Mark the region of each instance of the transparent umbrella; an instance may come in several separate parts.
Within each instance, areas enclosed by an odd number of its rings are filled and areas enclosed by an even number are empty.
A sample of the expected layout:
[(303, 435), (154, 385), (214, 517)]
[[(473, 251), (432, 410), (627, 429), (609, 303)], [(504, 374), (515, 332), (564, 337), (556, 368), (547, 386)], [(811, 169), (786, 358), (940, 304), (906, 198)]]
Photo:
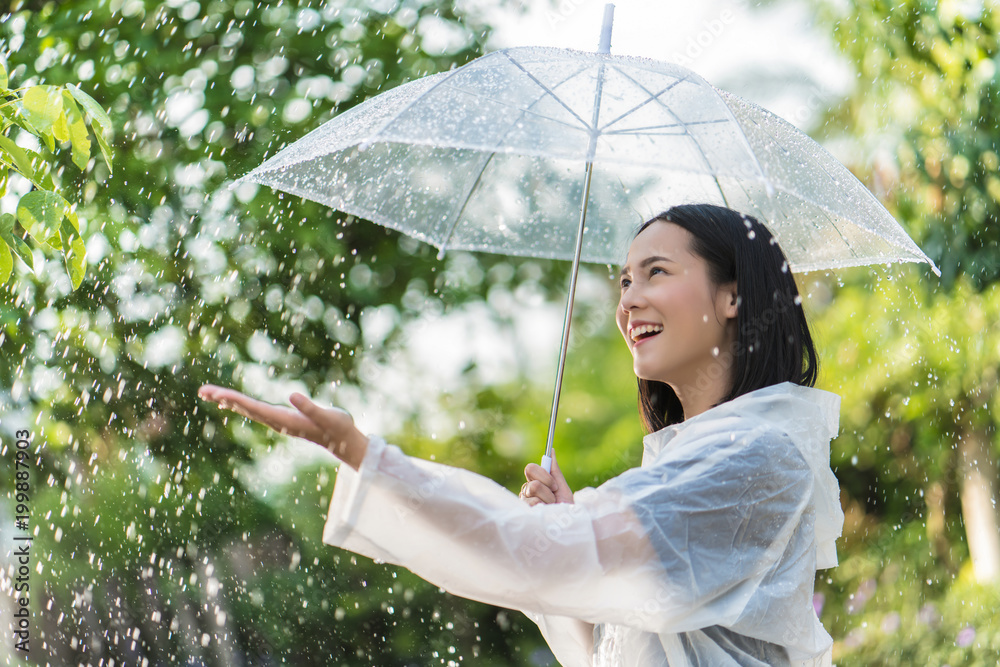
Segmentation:
[(674, 64), (609, 54), (613, 6), (608, 5), (598, 53), (540, 47), (503, 49), (474, 60), (463, 67), (398, 86), (346, 111), (272, 157), (240, 180), (260, 183), (319, 202), (400, 231), (445, 250), (457, 249), (573, 261), (544, 465), (549, 468), (579, 262), (618, 263), (639, 221), (678, 203), (716, 203), (754, 216), (766, 225), (784, 249), (793, 272), (893, 262), (931, 262), (880, 203), (844, 166), (805, 134), (770, 112), (714, 87), (693, 72)]

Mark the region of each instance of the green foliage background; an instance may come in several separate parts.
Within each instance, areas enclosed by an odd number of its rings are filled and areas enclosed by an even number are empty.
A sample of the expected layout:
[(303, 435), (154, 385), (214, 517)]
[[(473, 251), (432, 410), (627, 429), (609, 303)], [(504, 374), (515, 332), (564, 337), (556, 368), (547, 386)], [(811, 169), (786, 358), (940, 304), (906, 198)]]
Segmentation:
[(994, 3), (853, 1), (848, 3), (816, 3), (817, 9), (858, 74), (852, 94), (829, 113), (822, 134), (849, 144), (859, 160), (852, 166), (944, 272), (940, 281), (924, 269), (845, 273), (814, 320), (827, 362), (824, 384), (843, 396), (841, 435), (835, 442), (832, 460), (841, 482), (848, 517), (840, 566), (818, 581), (818, 589), (827, 596), (822, 618), (836, 639), (834, 658), (840, 665), (992, 665), (1000, 661), (1000, 629), (995, 612), (998, 582), (978, 581), (970, 559), (961, 492), (968, 479), (958, 452), (965, 438), (980, 437), (986, 444), (975, 466), (989, 473), (995, 517), (998, 408), (997, 372), (1000, 361), (1000, 254), (998, 248), (1000, 185), (997, 172), (1000, 15)]
[[(336, 470), (327, 459), (294, 465), (288, 450), (268, 433), (199, 404), (195, 389), (207, 381), (281, 399), (295, 389), (334, 403), (338, 392), (378, 383), (364, 363), (390, 363), (420, 316), (462, 312), (485, 301), (496, 329), (511, 327), (512, 315), (496, 304), (563, 294), (566, 266), (457, 253), (438, 263), (432, 250), (365, 221), (351, 221), (317, 204), (256, 188), (227, 189), (234, 179), (335, 113), (403, 81), (464, 63), (480, 54), (489, 30), (480, 17), (438, 0), (332, 4), (235, 0), (76, 0), (68, 2), (21, 2), (0, 18), (0, 44), (12, 87), (80, 85), (108, 112), (114, 128), (112, 165), (73, 159), (73, 141), (35, 142), (76, 219), (89, 266), (72, 281), (56, 252), (32, 251), (33, 273), (17, 260), (0, 296), (0, 436), (8, 449), (14, 429), (32, 428), (36, 458), (32, 501), (37, 563), (31, 602), (37, 629), (29, 664), (291, 664), (550, 664), (535, 626), (517, 613), (453, 598), (399, 568), (380, 565), (322, 545), (319, 538)], [(945, 271), (942, 284), (916, 266), (801, 277), (824, 365), (821, 385), (844, 396), (841, 428), (832, 456), (848, 514), (840, 566), (819, 576), (823, 622), (834, 636), (837, 665), (997, 664), (996, 586), (974, 582), (962, 520), (956, 439), (970, 427), (988, 434), (995, 455), (1000, 302), (997, 286), (997, 23), (993, 8), (966, 15), (950, 4), (860, 2), (815, 6), (860, 75), (849, 100), (831, 111), (821, 134), (850, 142), (860, 157), (855, 168)], [(639, 462), (641, 436), (629, 359), (611, 321), (613, 290), (597, 288), (580, 306), (556, 444), (571, 486), (595, 485)], [(463, 427), (437, 439), (420, 412), (412, 413), (392, 439), (411, 453), (477, 470), (514, 490), (546, 437), (550, 388), (535, 372), (498, 386), (470, 365), (457, 392), (442, 391), (435, 409)], [(435, 21), (451, 28), (456, 40), (444, 51), (429, 52), (420, 35)], [(395, 324), (383, 337), (362, 325), (376, 308)], [(610, 287), (603, 270), (593, 270), (592, 283)], [(25, 236), (27, 229), (7, 225), (0, 232)], [(880, 150), (892, 156), (882, 163), (869, 158)], [(25, 142), (14, 126), (4, 135)]]

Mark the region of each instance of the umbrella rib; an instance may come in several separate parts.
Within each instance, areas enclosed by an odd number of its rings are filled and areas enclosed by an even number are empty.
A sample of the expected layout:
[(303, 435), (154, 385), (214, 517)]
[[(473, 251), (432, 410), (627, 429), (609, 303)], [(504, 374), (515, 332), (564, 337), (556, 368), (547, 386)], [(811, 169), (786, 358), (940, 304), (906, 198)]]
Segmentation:
[(851, 256), (857, 258), (858, 254), (854, 248), (844, 236), (838, 225), (831, 216), (832, 215), (823, 206), (819, 207), (830, 223), (830, 224), (837, 233), (843, 243), (851, 253)]
[[(651, 100), (662, 106), (664, 110), (677, 119), (685, 127), (685, 132), (691, 139), (694, 144), (705, 160), (706, 164), (711, 171), (714, 171), (708, 159), (706, 154), (695, 137), (686, 131), (687, 127), (695, 125), (693, 123), (689, 124), (677, 117), (659, 98), (651, 96)], [(758, 172), (763, 182), (768, 183), (767, 178), (762, 165), (750, 145), (744, 133), (742, 131), (737, 134), (743, 139), (744, 148), (757, 167)], [(737, 127), (742, 129), (740, 125), (720, 94), (717, 98), (722, 102), (722, 106), (729, 115), (730, 119)], [(636, 86), (645, 91), (648, 95), (652, 95), (643, 85), (623, 72), (621, 72), (622, 76), (632, 81)], [(725, 196), (722, 192), (721, 187), (716, 178), (716, 183), (725, 201)]]
[(442, 239), (438, 254), (438, 259), (443, 258), (448, 244), (471, 198), (471, 194), (479, 183), (485, 171), (489, 164), (496, 155), (495, 151), (486, 152), (487, 157), (482, 162), (476, 177), (464, 191), (462, 199), (462, 203), (453, 217), (446, 235)]
[[(779, 208), (784, 208), (781, 204), (777, 196), (768, 199), (773, 208), (771, 213), (775, 215), (775, 220), (769, 220), (767, 212), (761, 208), (742, 182), (740, 186), (746, 196), (747, 200), (750, 204), (758, 212), (753, 216), (767, 226), (775, 237), (779, 236), (772, 227), (766, 224), (769, 222), (776, 225), (776, 221)], [(795, 238), (795, 242), (804, 254), (808, 254), (808, 250), (800, 238)], [(779, 242), (782, 248), (787, 254), (789, 250), (787, 239), (781, 239)], [(786, 212), (785, 217), (788, 217)], [(791, 266), (791, 260), (789, 262)]]
[(659, 99), (659, 96), (681, 83), (690, 80), (686, 77), (678, 80), (674, 82), (660, 93), (654, 94), (647, 88), (623, 71), (616, 68), (621, 76), (630, 81), (647, 95), (647, 99), (642, 103), (638, 105), (628, 112), (606, 124), (602, 127), (606, 128), (618, 121), (626, 115), (630, 114), (637, 109), (650, 103), (655, 102), (661, 106), (670, 116), (676, 119), (680, 123), (685, 124), (670, 108)]
[[(648, 134), (649, 130), (676, 128), (683, 128), (701, 125), (721, 124), (728, 122), (724, 119), (714, 119), (716, 120), (695, 121), (688, 123), (679, 122), (674, 124), (667, 124), (643, 126), (603, 132), (601, 133), (605, 136), (635, 134)], [(666, 133), (667, 136), (677, 136), (673, 133)]]
[(654, 95), (649, 91), (620, 69), (616, 67), (615, 70), (625, 78), (631, 81), (647, 94), (648, 98), (603, 125), (599, 130), (603, 134), (605, 129), (613, 125), (622, 119), (630, 115), (642, 107), (647, 105), (683, 82), (688, 81), (687, 77), (682, 78), (675, 81), (659, 92)]
[[(688, 127), (707, 123), (704, 121), (699, 121), (691, 123), (687, 123), (682, 120), (666, 105), (658, 98), (661, 93), (654, 96), (647, 88), (637, 81), (623, 72), (619, 71), (620, 74), (634, 83), (637, 87), (645, 92), (649, 97), (646, 103), (653, 102), (657, 103), (666, 111), (677, 120), (684, 133), (688, 137), (702, 157), (709, 174), (711, 174), (719, 194), (727, 208), (729, 207), (728, 199), (722, 187), (714, 168), (700, 143), (695, 136), (688, 131)], [(689, 79), (685, 78), (674, 83), (672, 87)]]
[[(581, 128), (565, 121), (559, 119), (526, 109), (522, 109), (515, 105), (506, 103), (499, 99), (480, 94), (475, 91), (469, 90), (462, 88), (455, 88), (453, 89), (477, 99), (486, 101), (492, 104), (515, 109), (522, 111), (522, 116), (526, 113), (543, 120), (555, 123), (574, 130), (580, 130)], [(542, 98), (540, 97), (532, 103), (532, 106), (538, 103)], [(569, 79), (565, 79), (564, 82)]]
[[(845, 237), (834, 220), (830, 213), (825, 206), (817, 205), (817, 207), (827, 219), (830, 226), (834, 229), (841, 240), (850, 253), (852, 257), (858, 258), (857, 252)], [(766, 134), (775, 145), (781, 145), (776, 136), (758, 123), (753, 122), (764, 134)], [(832, 174), (821, 164), (818, 165), (831, 181), (836, 181), (836, 177)], [(779, 198), (775, 195), (774, 202), (776, 208), (784, 208)], [(817, 231), (821, 231), (820, 225), (810, 218), (809, 219), (813, 226)]]
[(395, 114), (390, 117), (383, 123), (381, 127), (364, 140), (360, 145), (370, 145), (392, 124), (405, 113), (408, 111), (432, 91), (441, 86), (462, 69), (461, 67), (444, 74), (441, 78), (425, 91), (417, 96)]
[(769, 200), (772, 196), (771, 192), (773, 187), (764, 168), (750, 144), (745, 132), (742, 131), (742, 126), (736, 118), (725, 99), (720, 90), (712, 88), (717, 91), (718, 97), (721, 101), (724, 108), (729, 117), (736, 126), (741, 129), (738, 135), (743, 141), (744, 148), (756, 164), (761, 178), (765, 185)]
[(619, 70), (620, 74), (646, 93), (649, 97), (647, 101), (635, 108), (654, 102), (658, 104), (673, 117), (676, 118), (685, 135), (690, 139), (703, 159), (705, 165), (711, 175), (724, 204), (729, 207), (728, 199), (719, 181), (714, 169), (703, 148), (697, 138), (689, 132), (688, 128), (697, 124), (705, 124), (704, 120), (689, 124), (679, 118), (660, 98), (663, 93), (684, 81), (688, 81), (687, 77), (680, 79), (660, 93), (654, 95), (644, 86), (626, 73)]
[(582, 127), (592, 131), (594, 129), (559, 97), (548, 87), (539, 80), (523, 66), (515, 60), (505, 51), (503, 53), (513, 65), (519, 69), (530, 79), (537, 85), (547, 94), (551, 96), (554, 100), (580, 122)]
[[(487, 157), (483, 161), (476, 177), (464, 192), (462, 199), (462, 204), (452, 219), (447, 233), (442, 239), (439, 249), (438, 258), (442, 258), (444, 254), (448, 243), (453, 235), (462, 215), (470, 200), (472, 191), (476, 188), (489, 164), (496, 155), (496, 151), (503, 143), (507, 136), (517, 124), (516, 120), (515, 122), (509, 124), (504, 134), (496, 143), (493, 149), (487, 152)], [(524, 118), (525, 114), (532, 113), (529, 108), (523, 108), (517, 120)], [(540, 100), (536, 99), (532, 106)]]

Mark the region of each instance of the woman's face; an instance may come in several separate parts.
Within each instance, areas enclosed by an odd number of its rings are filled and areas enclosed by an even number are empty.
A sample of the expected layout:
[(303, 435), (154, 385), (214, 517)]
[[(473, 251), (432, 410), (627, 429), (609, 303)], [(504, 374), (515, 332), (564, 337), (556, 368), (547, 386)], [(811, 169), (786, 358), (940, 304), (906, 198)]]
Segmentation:
[(635, 373), (639, 378), (667, 383), (679, 393), (688, 388), (707, 389), (709, 384), (729, 381), (732, 342), (736, 339), (736, 282), (720, 286), (711, 283), (707, 261), (690, 251), (692, 235), (686, 230), (672, 223), (657, 221), (647, 227), (632, 242), (621, 276), (621, 296), (616, 318), (618, 325), (633, 356)]

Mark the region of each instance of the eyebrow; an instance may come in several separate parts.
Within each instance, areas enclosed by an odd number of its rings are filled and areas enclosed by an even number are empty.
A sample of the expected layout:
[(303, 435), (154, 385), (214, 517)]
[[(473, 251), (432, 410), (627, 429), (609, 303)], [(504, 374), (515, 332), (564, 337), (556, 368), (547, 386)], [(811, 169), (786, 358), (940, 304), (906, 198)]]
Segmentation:
[[(657, 262), (667, 262), (676, 263), (671, 258), (662, 256), (651, 256), (644, 259), (639, 262), (639, 268), (644, 268)], [(628, 274), (628, 266), (623, 266), (620, 272), (619, 278)]]

